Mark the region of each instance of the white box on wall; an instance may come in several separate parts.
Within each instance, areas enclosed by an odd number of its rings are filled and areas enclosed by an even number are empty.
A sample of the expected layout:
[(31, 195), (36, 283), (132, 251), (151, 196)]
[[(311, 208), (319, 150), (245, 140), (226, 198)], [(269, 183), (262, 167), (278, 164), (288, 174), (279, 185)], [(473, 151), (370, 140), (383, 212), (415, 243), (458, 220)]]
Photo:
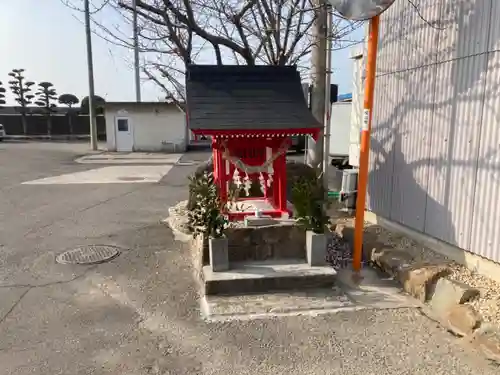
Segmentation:
[(363, 113), (364, 89), (364, 58), (363, 60), (364, 52), (363, 46), (356, 46), (351, 50), (350, 57), (353, 61), (353, 80), (352, 101), (351, 124), (349, 138), (349, 164), (355, 167), (359, 167), (360, 141)]

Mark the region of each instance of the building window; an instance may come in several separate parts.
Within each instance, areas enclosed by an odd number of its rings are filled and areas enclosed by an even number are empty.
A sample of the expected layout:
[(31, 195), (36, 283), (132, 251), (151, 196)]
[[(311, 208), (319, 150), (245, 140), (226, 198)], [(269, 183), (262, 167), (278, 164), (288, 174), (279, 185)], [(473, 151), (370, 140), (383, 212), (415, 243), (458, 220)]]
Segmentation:
[(119, 132), (128, 132), (129, 127), (128, 124), (128, 120), (126, 119), (118, 119), (117, 122), (117, 128)]

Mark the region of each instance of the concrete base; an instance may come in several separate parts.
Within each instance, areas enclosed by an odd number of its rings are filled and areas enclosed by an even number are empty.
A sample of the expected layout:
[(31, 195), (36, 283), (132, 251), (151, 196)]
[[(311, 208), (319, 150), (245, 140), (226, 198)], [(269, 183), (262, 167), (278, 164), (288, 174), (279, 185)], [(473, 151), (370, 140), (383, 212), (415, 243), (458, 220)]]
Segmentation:
[(223, 272), (213, 272), (210, 266), (203, 266), (203, 277), (206, 295), (259, 293), (271, 291), (284, 290), (294, 290), (308, 288), (332, 287), (336, 278), (336, 271), (332, 268), (327, 266), (319, 267), (311, 267), (306, 263), (301, 260), (294, 262), (288, 259), (286, 263), (273, 261), (255, 262), (233, 263), (230, 270)]
[(228, 238), (229, 244), (229, 263), (253, 261), (282, 260), (289, 259), (293, 260), (302, 259), (306, 260), (305, 253), (305, 230), (301, 227), (293, 223), (289, 224), (281, 224), (281, 221), (277, 221), (274, 225), (265, 226), (243, 227), (227, 228), (224, 235)]
[(420, 302), (410, 297), (401, 290), (397, 281), (372, 268), (365, 267), (358, 273), (348, 268), (340, 270), (337, 276), (337, 284), (349, 298), (357, 303), (375, 308), (422, 307)]
[[(235, 213), (242, 212), (249, 212), (253, 213), (257, 210), (262, 212), (264, 211), (273, 210), (274, 208), (269, 201), (264, 198), (256, 198), (254, 199), (241, 200), (236, 202), (231, 202), (228, 204), (229, 212)], [(293, 204), (287, 200), (287, 209), (293, 211)]]
[(286, 291), (270, 293), (260, 293), (244, 295), (216, 295), (204, 296), (200, 301), (200, 309), (203, 317), (209, 321), (223, 321), (244, 320), (263, 319), (281, 316), (314, 315), (333, 313), (339, 311), (345, 311), (356, 306), (343, 292), (339, 287), (330, 288), (312, 289), (300, 291)]
[(267, 226), (274, 225), (278, 223), (278, 221), (268, 216), (261, 217), (251, 216), (247, 216), (244, 221), (245, 225), (245, 227), (254, 227)]
[(372, 269), (366, 268), (359, 275), (347, 269), (339, 270), (334, 287), (270, 293), (241, 295), (209, 295), (202, 297), (200, 304), (203, 317), (210, 322), (260, 319), (273, 317), (305, 315), (315, 316), (323, 314), (333, 314), (345, 311), (354, 311), (366, 309), (376, 309), (416, 308), (421, 307), (420, 303), (402, 292), (395, 281), (385, 278)]
[(228, 238), (210, 238), (208, 241), (209, 246), (209, 250), (210, 266), (212, 271), (215, 272), (225, 271), (229, 269), (228, 250)]
[(310, 266), (323, 266), (326, 264), (327, 244), (327, 238), (326, 234), (318, 234), (311, 231), (306, 231), (306, 253), (307, 261)]

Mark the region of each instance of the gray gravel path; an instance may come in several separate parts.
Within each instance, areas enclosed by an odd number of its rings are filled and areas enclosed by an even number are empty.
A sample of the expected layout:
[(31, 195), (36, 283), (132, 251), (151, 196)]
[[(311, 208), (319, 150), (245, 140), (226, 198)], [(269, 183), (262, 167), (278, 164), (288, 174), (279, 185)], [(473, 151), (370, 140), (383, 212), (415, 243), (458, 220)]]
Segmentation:
[[(218, 374), (285, 374), (290, 375), (353, 374), (498, 374), (498, 370), (413, 309), (350, 312), (316, 317), (302, 316), (208, 324), (201, 320), (188, 252), (159, 221), (170, 206), (188, 195), (182, 182), (194, 167), (177, 167), (159, 184), (143, 186), (136, 184), (116, 186), (18, 186), (24, 180), (90, 168), (71, 164), (71, 157), (80, 153), (66, 147), (62, 150), (54, 146), (16, 148), (13, 144), (0, 145), (0, 182), (3, 187), (0, 198), (0, 375), (103, 374), (129, 375), (166, 374)], [(91, 267), (62, 266), (54, 263), (54, 254), (77, 245), (97, 243), (119, 246), (127, 250), (111, 262)], [(203, 159), (205, 155), (191, 154), (185, 158)]]

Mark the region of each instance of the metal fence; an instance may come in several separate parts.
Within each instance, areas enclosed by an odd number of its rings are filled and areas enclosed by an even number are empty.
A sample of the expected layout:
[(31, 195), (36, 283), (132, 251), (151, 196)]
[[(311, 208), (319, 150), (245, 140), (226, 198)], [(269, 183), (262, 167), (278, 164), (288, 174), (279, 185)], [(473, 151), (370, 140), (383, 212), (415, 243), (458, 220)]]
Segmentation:
[[(49, 135), (48, 122), (47, 117), (42, 115), (27, 115), (27, 132), (24, 134), (21, 115), (12, 115), (0, 114), (0, 124), (3, 125), (8, 136), (46, 136), (50, 135), (57, 136), (65, 135), (69, 136), (74, 135), (86, 135), (90, 134), (89, 115), (55, 115), (51, 116), (51, 130)], [(106, 139), (106, 134), (105, 117), (100, 114), (97, 118), (97, 131), (99, 139)]]

